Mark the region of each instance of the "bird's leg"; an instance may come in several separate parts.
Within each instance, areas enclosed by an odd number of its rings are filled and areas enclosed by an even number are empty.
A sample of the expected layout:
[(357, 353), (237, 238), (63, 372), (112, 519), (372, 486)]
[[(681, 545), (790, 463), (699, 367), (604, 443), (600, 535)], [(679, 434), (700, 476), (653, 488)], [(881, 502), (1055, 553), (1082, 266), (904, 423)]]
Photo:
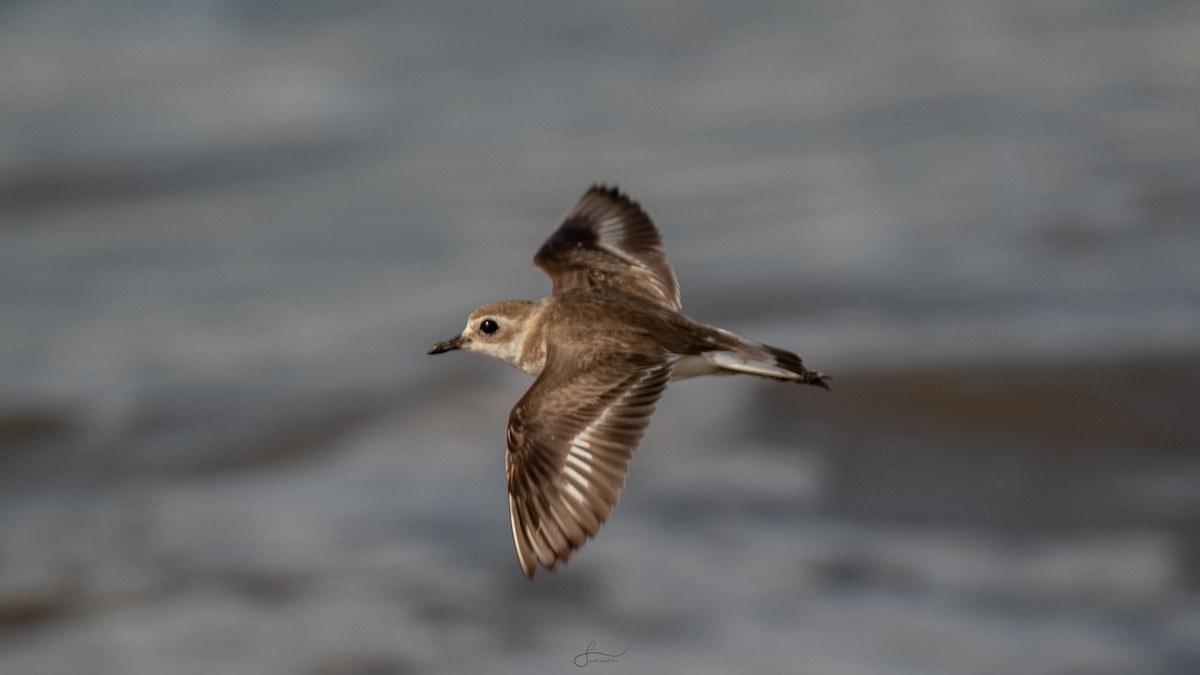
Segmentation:
[(827, 381), (833, 378), (821, 372), (805, 369), (802, 381), (803, 383), (818, 386), (827, 390), (831, 389)]

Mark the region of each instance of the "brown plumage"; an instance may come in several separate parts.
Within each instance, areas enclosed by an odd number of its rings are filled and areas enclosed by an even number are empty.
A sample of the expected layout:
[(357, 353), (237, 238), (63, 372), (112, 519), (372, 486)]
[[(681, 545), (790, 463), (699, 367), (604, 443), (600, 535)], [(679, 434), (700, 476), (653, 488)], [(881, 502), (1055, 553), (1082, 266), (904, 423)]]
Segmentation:
[(535, 255), (534, 264), (552, 278), (553, 294), (538, 301), (511, 300), (488, 304), (473, 312), (461, 334), (431, 347), (430, 354), (459, 349), (488, 354), (538, 377), (510, 413), (506, 460), (511, 523), (518, 558), (524, 572), (532, 577), (539, 564), (552, 571), (599, 531), (618, 501), (633, 453), (640, 444), (656, 402), (671, 379), (736, 372), (827, 387), (828, 376), (808, 369), (797, 353), (754, 342), (682, 315), (677, 281), (662, 249), (661, 236), (641, 207), (616, 189), (598, 185), (586, 191)]

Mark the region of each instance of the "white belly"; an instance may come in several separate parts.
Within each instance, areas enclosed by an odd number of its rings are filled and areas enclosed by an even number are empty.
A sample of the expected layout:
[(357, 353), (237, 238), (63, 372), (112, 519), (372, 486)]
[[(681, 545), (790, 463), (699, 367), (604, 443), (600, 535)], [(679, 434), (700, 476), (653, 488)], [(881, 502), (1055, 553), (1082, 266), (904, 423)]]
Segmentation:
[(722, 370), (707, 354), (702, 355), (682, 355), (672, 372), (672, 379), (677, 380), (699, 376), (716, 374)]
[(705, 375), (730, 375), (736, 373), (742, 373), (772, 378), (791, 380), (800, 380), (798, 374), (776, 364), (774, 358), (767, 352), (763, 358), (756, 358), (752, 355), (742, 354), (732, 351), (713, 351), (698, 355), (682, 355), (672, 374), (672, 379), (681, 379)]

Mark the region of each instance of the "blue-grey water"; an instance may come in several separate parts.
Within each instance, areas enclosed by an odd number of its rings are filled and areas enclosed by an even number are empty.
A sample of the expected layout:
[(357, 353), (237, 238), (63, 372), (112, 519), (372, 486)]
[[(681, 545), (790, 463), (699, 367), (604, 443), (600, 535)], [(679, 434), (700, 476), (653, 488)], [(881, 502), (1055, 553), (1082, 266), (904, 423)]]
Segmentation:
[[(158, 675), (225, 672), (327, 675), (570, 672), (592, 641), (596, 671), (679, 673), (1178, 675), (1200, 672), (1200, 60), (1200, 4), (1192, 2), (870, 1), (795, 3), (441, 3), (53, 0), (0, 4), (0, 673)], [(832, 393), (736, 377), (679, 383), (664, 396), (612, 521), (562, 571), (527, 581), (515, 563), (506, 509), (503, 432), (508, 411), (530, 380), (500, 363), (467, 354), (426, 357), (427, 346), (456, 332), (477, 304), (549, 291), (529, 259), (566, 207), (593, 181), (619, 182), (659, 223), (690, 315), (799, 352), (834, 377)]]

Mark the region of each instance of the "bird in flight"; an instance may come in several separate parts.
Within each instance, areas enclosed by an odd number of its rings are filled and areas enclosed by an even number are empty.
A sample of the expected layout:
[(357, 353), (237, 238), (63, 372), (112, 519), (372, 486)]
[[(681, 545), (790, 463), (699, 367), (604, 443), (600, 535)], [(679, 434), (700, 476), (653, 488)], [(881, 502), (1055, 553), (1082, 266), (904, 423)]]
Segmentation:
[(461, 333), (430, 348), (429, 355), (460, 349), (495, 357), (537, 378), (511, 411), (507, 432), (506, 472), (512, 532), (520, 567), (531, 578), (539, 564), (552, 572), (597, 533), (617, 503), (634, 452), (639, 446), (655, 405), (670, 380), (705, 375), (747, 374), (828, 388), (828, 375), (807, 368), (797, 353), (749, 340), (682, 315), (678, 284), (662, 248), (661, 235), (642, 207), (615, 187), (594, 185), (572, 206), (534, 256), (534, 265), (551, 277), (553, 293), (539, 300), (506, 300), (487, 304), (473, 311)]

